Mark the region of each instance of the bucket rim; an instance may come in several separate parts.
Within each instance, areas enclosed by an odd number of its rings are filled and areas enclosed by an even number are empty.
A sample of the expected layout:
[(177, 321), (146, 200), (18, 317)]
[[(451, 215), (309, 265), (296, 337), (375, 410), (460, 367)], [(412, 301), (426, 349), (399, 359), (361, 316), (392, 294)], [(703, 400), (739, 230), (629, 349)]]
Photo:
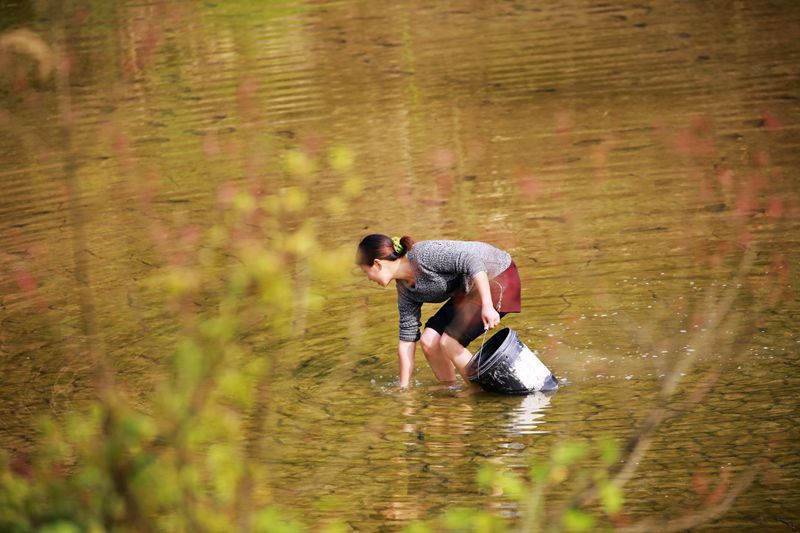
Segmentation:
[[(490, 338), (472, 357), (467, 364), (468, 376), (471, 382), (475, 382), (480, 375), (491, 370), (500, 358), (496, 354), (503, 353), (507, 347), (516, 341), (518, 337), (515, 331), (508, 327), (504, 327)], [(490, 351), (486, 352), (487, 356), (484, 361), (484, 352), (493, 347)], [(497, 340), (503, 336), (502, 340)]]

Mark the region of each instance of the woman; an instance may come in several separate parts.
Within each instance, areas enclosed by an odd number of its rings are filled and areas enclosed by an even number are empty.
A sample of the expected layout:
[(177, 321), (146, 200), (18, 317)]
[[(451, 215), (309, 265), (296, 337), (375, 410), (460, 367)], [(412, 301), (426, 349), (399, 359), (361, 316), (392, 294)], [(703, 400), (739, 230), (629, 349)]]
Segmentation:
[[(509, 254), (486, 243), (446, 240), (423, 241), (416, 243), (408, 236), (391, 238), (385, 235), (373, 234), (365, 237), (358, 246), (356, 262), (369, 279), (385, 287), (394, 279), (397, 290), (399, 317), (399, 339), (398, 352), (401, 388), (408, 387), (413, 370), (416, 341), (419, 340), (427, 360), (436, 377), (441, 381), (455, 381), (455, 369), (460, 373), (466, 384), (470, 383), (465, 369), (473, 354), (466, 347), (488, 329), (494, 328), (506, 313), (520, 312), (520, 282), (517, 269)], [(424, 330), (420, 336), (422, 303), (446, 302), (426, 323)]]

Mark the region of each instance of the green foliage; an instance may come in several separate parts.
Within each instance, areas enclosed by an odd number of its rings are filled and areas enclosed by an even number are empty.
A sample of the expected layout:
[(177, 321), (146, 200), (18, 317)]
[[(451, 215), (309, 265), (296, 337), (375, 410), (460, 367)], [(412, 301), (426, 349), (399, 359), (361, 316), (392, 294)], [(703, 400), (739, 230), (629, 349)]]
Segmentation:
[(519, 501), (525, 497), (525, 488), (521, 479), (506, 472), (497, 469), (492, 466), (487, 464), (482, 467), (479, 471), (477, 480), (480, 487), (488, 491), (499, 492), (506, 495), (511, 498)]
[(467, 508), (456, 508), (448, 511), (438, 518), (429, 522), (413, 522), (404, 529), (405, 533), (430, 533), (444, 531), (459, 533), (499, 533), (507, 530), (507, 523), (499, 517), (490, 512)]
[[(482, 490), (493, 495), (503, 495), (519, 503), (521, 531), (561, 530), (577, 532), (595, 530), (605, 521), (613, 520), (623, 511), (624, 499), (622, 488), (612, 479), (612, 469), (620, 459), (619, 444), (611, 438), (601, 438), (597, 442), (567, 441), (555, 444), (548, 460), (531, 461), (527, 479), (499, 469), (488, 463), (479, 470), (477, 481)], [(592, 490), (596, 490), (599, 507), (588, 505), (582, 499)], [(558, 493), (551, 501), (547, 495)]]
[(577, 509), (570, 509), (563, 515), (562, 522), (565, 530), (572, 532), (580, 532), (589, 531), (595, 526), (595, 519), (591, 514)]
[[(348, 271), (353, 253), (321, 244), (314, 218), (305, 212), (310, 194), (305, 185), (294, 185), (260, 197), (239, 190), (220, 206), (215, 221), (203, 232), (198, 245), (185, 249), (181, 261), (169, 261), (145, 286), (163, 296), (182, 333), (167, 364), (167, 372), (145, 406), (135, 406), (114, 388), (112, 375), (103, 375), (98, 383), (99, 400), (59, 420), (50, 417), (42, 422), (42, 438), (27, 463), (14, 470), (11, 457), (0, 455), (0, 531), (59, 531), (151, 530), (184, 531), (237, 529), (270, 532), (293, 532), (305, 530), (301, 524), (285, 518), (264, 490), (266, 473), (255, 458), (259, 452), (251, 421), (264, 420), (264, 388), (269, 386), (270, 353), (254, 353), (245, 339), (255, 335), (274, 344), (292, 338), (292, 317), (314, 305), (314, 298), (296, 296), (314, 293), (314, 286)], [(292, 152), (286, 157), (287, 170), (303, 179), (321, 166), (344, 172), (352, 166), (352, 153), (343, 149), (332, 150), (329, 161), (321, 161), (301, 152)], [(344, 177), (340, 196), (345, 202), (360, 190), (357, 180)], [(302, 282), (293, 276), (299, 264), (311, 271)], [(198, 301), (209, 303), (198, 308), (190, 303)]]
[(614, 464), (619, 460), (620, 454), (618, 443), (614, 440), (609, 438), (604, 438), (599, 443), (601, 458), (605, 465), (610, 466)]
[(609, 516), (613, 516), (617, 514), (622, 510), (623, 502), (623, 497), (621, 489), (615, 484), (611, 482), (603, 482), (600, 487), (600, 497), (605, 511)]
[(284, 167), (286, 171), (292, 175), (303, 178), (308, 178), (312, 176), (316, 170), (316, 166), (313, 160), (308, 156), (302, 152), (298, 151), (289, 151), (284, 158)]
[(253, 524), (253, 531), (257, 533), (297, 533), (305, 531), (305, 527), (300, 522), (285, 519), (277, 509), (273, 508), (266, 508), (257, 512), (254, 517)]
[(446, 530), (456, 532), (489, 533), (505, 531), (505, 525), (499, 518), (490, 513), (471, 509), (456, 509), (446, 513), (441, 519), (441, 523)]
[(560, 467), (565, 467), (569, 466), (585, 457), (588, 451), (588, 446), (582, 442), (565, 442), (557, 445), (553, 450), (551, 456), (553, 465)]

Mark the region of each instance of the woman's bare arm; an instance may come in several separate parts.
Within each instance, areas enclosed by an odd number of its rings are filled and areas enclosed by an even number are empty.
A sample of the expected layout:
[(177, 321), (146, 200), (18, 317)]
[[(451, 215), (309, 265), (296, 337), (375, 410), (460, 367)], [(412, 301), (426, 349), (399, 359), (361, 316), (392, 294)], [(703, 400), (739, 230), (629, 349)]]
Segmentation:
[(500, 316), (493, 304), (491, 294), (487, 272), (483, 271), (477, 274), (473, 277), (474, 285), (480, 296), (482, 312), (481, 313), (484, 325), (488, 329), (494, 328), (500, 321)]
[(406, 388), (409, 386), (414, 367), (414, 361), (416, 345), (416, 342), (400, 340), (398, 346), (398, 358), (399, 366), (400, 388)]

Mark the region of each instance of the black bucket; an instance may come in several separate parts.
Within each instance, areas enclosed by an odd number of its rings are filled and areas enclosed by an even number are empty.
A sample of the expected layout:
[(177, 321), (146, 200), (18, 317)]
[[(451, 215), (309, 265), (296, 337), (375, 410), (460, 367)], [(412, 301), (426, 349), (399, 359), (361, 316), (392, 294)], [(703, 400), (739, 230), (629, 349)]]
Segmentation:
[(522, 342), (514, 331), (508, 328), (504, 328), (493, 336), (476, 352), (467, 365), (466, 371), (471, 382), (479, 384), (486, 391), (508, 394), (526, 394), (537, 391), (555, 391), (558, 387), (557, 379), (528, 347)]

